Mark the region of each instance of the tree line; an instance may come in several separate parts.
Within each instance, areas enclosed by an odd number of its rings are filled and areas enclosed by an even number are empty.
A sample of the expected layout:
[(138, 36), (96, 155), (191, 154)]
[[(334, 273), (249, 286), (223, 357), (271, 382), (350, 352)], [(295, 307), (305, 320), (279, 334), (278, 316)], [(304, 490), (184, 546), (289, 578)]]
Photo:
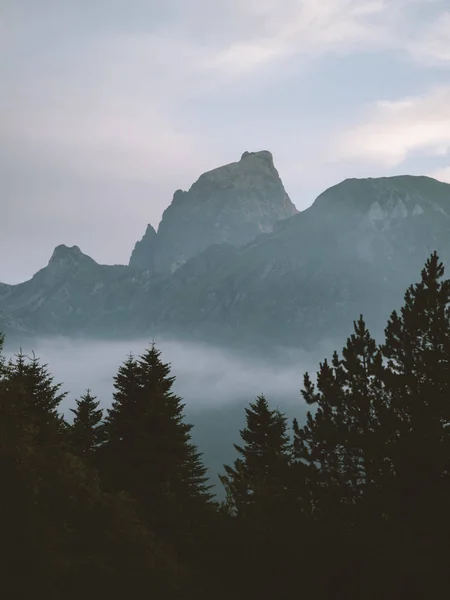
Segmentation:
[(450, 586), (450, 283), (436, 252), (426, 262), (419, 282), (407, 288), (401, 310), (390, 315), (382, 344), (375, 343), (361, 315), (341, 352), (322, 362), (314, 379), (306, 372), (301, 395), (311, 408), (304, 423), (291, 422), (262, 395), (249, 404), (234, 465), (225, 465), (220, 477), (227, 499), (219, 503), (212, 492), (201, 454), (191, 438), (192, 425), (185, 423), (183, 400), (172, 391), (174, 377), (154, 343), (140, 356), (129, 355), (115, 376), (112, 406), (104, 412), (90, 389), (76, 402), (70, 424), (61, 414), (60, 405), (65, 396), (46, 367), (35, 357), (17, 356), (7, 361), (0, 353), (0, 542), (2, 549), (0, 586), (6, 598), (24, 598), (33, 594), (52, 599), (138, 597), (173, 599), (270, 598), (414, 599), (441, 598)]

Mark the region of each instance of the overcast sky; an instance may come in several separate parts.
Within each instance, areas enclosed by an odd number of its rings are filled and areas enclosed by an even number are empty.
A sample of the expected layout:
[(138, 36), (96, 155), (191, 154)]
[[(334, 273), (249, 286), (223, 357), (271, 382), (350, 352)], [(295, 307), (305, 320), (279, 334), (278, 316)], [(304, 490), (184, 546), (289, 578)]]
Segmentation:
[(126, 263), (135, 241), (141, 237), (149, 221), (156, 227), (176, 188), (187, 189), (202, 172), (239, 159), (243, 151), (270, 150), (290, 196), (299, 209), (307, 207), (322, 190), (346, 178), (406, 173), (431, 175), (450, 183), (450, 0), (0, 0), (0, 281), (13, 283), (26, 279), (47, 263), (54, 247), (59, 244), (76, 245), (100, 263)]

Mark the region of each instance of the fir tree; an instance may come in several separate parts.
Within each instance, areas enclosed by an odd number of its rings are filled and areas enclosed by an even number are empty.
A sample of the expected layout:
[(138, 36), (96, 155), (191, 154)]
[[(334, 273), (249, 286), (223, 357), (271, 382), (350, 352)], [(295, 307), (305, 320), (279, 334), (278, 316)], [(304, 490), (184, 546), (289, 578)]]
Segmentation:
[(7, 374), (7, 384), (9, 389), (14, 391), (14, 395), (20, 403), (20, 409), (38, 428), (41, 439), (50, 436), (66, 434), (66, 425), (63, 417), (58, 410), (67, 393), (60, 391), (62, 384), (55, 384), (53, 377), (50, 373), (46, 364), (41, 364), (39, 360), (34, 354), (31, 359), (21, 352), (16, 356), (16, 360), (9, 360)]
[(201, 456), (192, 442), (190, 433), (192, 426), (184, 422), (182, 401), (171, 390), (175, 378), (170, 375), (170, 365), (161, 361), (160, 352), (153, 344), (138, 360), (131, 356), (120, 368), (115, 379), (114, 401), (105, 419), (106, 440), (102, 451), (104, 463), (113, 466), (109, 473), (109, 480), (113, 489), (125, 491), (137, 500), (140, 510), (153, 530), (160, 533), (162, 537), (177, 535), (176, 529), (184, 522), (184, 528), (191, 518), (195, 520), (194, 514), (212, 499), (207, 482), (206, 470), (201, 461)]
[(0, 497), (0, 529), (2, 533), (2, 590), (7, 597), (27, 597), (33, 594), (53, 600), (79, 598), (83, 593), (89, 597), (122, 597), (127, 593), (137, 594), (144, 588), (152, 589), (157, 595), (170, 598), (177, 578), (178, 566), (169, 552), (157, 544), (137, 516), (132, 503), (122, 495), (105, 493), (95, 472), (71, 452), (56, 424), (60, 421), (57, 411), (58, 386), (54, 386), (48, 370), (40, 368), (36, 360), (31, 367), (20, 354), (18, 361), (5, 364), (3, 376), (0, 380), (0, 463), (2, 478), (2, 493)]
[(229, 501), (237, 514), (243, 517), (254, 516), (258, 513), (265, 516), (278, 505), (280, 500), (286, 493), (286, 486), (289, 461), (289, 440), (285, 416), (276, 409), (271, 410), (265, 397), (261, 395), (246, 410), (246, 427), (240, 431), (241, 438), (246, 443), (242, 446), (235, 444), (234, 446), (240, 456), (235, 462), (233, 467), (224, 464), (226, 475), (219, 476), (225, 488)]
[(184, 494), (191, 498), (196, 497), (208, 500), (212, 498), (206, 470), (201, 461), (201, 455), (191, 440), (192, 425), (185, 422), (183, 411), (185, 406), (182, 402), (181, 398), (172, 392), (172, 387), (176, 377), (170, 375), (171, 368), (170, 364), (161, 362), (161, 353), (154, 344), (140, 357), (139, 364), (142, 390), (147, 400), (147, 411), (148, 425), (158, 431), (158, 445), (155, 449), (161, 460), (159, 465), (162, 487), (171, 493), (177, 493)]
[(429, 521), (429, 515), (439, 519), (446, 518), (449, 496), (450, 472), (450, 280), (443, 280), (444, 268), (435, 251), (428, 260), (422, 272), (420, 282), (408, 288), (400, 314), (393, 312), (387, 326), (382, 351), (385, 362), (383, 378), (389, 391), (388, 402), (389, 410), (386, 425), (388, 432), (388, 450), (391, 472), (389, 483), (392, 491), (391, 517), (416, 523)]
[(3, 355), (4, 340), (5, 340), (4, 336), (0, 331), (0, 376), (4, 376), (5, 366), (5, 359)]
[(102, 426), (103, 410), (98, 408), (100, 404), (88, 389), (82, 397), (76, 400), (76, 408), (71, 410), (75, 416), (73, 421), (69, 429), (69, 436), (71, 449), (78, 456), (91, 460), (104, 440), (104, 429)]
[[(327, 561), (334, 571), (328, 575), (333, 589), (338, 585), (347, 595), (366, 596), (369, 589), (376, 597), (390, 586), (394, 598), (404, 587), (403, 581), (414, 580), (413, 592), (421, 597), (438, 590), (445, 574), (444, 542), (450, 531), (447, 506), (450, 499), (449, 479), (450, 429), (450, 282), (442, 281), (443, 267), (435, 252), (427, 262), (420, 282), (407, 290), (400, 314), (393, 312), (387, 326), (385, 343), (379, 348), (370, 336), (361, 318), (340, 357), (335, 353), (330, 364), (326, 361), (320, 365), (316, 387), (306, 373), (303, 395), (307, 402), (316, 406), (315, 414), (308, 413), (305, 427), (294, 426), (294, 445), (296, 460), (308, 463), (316, 517), (326, 526), (326, 547), (333, 550)], [(362, 589), (348, 567), (353, 562), (361, 578)], [(395, 560), (396, 567), (393, 571), (388, 565)], [(339, 556), (339, 561), (332, 559), (332, 555)]]
[(107, 409), (104, 421), (104, 442), (99, 451), (102, 476), (108, 488), (115, 491), (126, 491), (136, 496), (137, 476), (133, 459), (134, 448), (137, 441), (137, 429), (139, 421), (140, 399), (141, 390), (139, 378), (140, 374), (137, 361), (130, 353), (126, 360), (119, 368), (114, 380), (114, 388), (113, 401), (110, 409)]
[(269, 596), (286, 593), (284, 587), (292, 556), (298, 557), (293, 553), (286, 535), (288, 531), (292, 535), (295, 518), (290, 501), (290, 444), (285, 416), (277, 409), (271, 410), (265, 397), (261, 395), (246, 410), (246, 427), (239, 432), (244, 444), (234, 446), (239, 455), (232, 466), (224, 465), (226, 475), (219, 476), (227, 492), (228, 510), (234, 515), (237, 522), (237, 529), (229, 531), (235, 535), (235, 561), (233, 571), (239, 580), (239, 586), (246, 597)]
[[(381, 365), (380, 353), (361, 316), (358, 322), (354, 322), (354, 333), (348, 339), (341, 358), (335, 351), (330, 364), (326, 359), (321, 365), (317, 377), (317, 386), (313, 384), (308, 373), (305, 374), (302, 395), (307, 403), (316, 405), (315, 413), (308, 412), (306, 425), (300, 429), (296, 423), (294, 429), (294, 452), (297, 460), (304, 461), (309, 465), (315, 494), (315, 508), (329, 512), (329, 518), (343, 523), (344, 515), (351, 520), (356, 516), (353, 506), (357, 503), (373, 501), (373, 494), (379, 485), (380, 471), (382, 460), (377, 451), (382, 445), (378, 420), (378, 411), (384, 400), (384, 392), (379, 378)], [(334, 511), (339, 510), (339, 517)]]

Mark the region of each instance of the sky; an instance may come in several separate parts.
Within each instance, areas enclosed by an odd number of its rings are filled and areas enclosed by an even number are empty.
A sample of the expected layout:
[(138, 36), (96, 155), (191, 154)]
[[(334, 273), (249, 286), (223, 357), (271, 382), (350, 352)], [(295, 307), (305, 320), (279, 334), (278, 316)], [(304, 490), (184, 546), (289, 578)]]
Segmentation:
[(163, 0), (0, 0), (0, 282), (21, 282), (46, 265), (57, 244), (77, 245), (99, 263), (124, 264), (149, 222), (156, 226), (176, 189), (188, 189), (203, 172), (239, 159), (243, 151), (270, 150), (291, 199), (300, 210), (310, 205), (321, 191), (348, 177), (375, 177), (406, 173), (429, 175), (450, 183), (450, 0)]

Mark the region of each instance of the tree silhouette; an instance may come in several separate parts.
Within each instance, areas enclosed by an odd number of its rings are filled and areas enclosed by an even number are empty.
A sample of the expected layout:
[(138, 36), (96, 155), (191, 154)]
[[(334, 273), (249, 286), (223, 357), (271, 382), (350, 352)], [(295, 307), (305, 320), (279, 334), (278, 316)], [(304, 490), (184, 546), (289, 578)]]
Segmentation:
[(84, 395), (76, 400), (76, 408), (70, 409), (75, 415), (74, 419), (69, 428), (69, 436), (71, 449), (77, 455), (91, 462), (96, 456), (98, 450), (105, 438), (105, 432), (102, 426), (103, 410), (98, 408), (100, 403), (91, 393), (88, 388)]

